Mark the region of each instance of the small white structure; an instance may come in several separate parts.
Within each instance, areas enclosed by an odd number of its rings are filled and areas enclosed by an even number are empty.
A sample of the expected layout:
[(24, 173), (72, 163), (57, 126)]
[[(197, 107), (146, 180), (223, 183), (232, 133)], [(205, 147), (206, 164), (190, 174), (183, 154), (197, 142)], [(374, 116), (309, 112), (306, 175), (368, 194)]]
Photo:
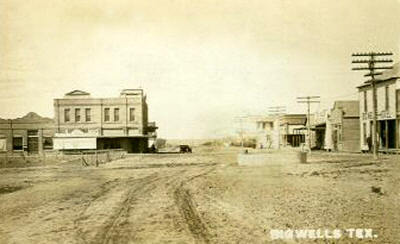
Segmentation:
[(91, 131), (90, 131), (86, 133), (78, 129), (74, 129), (71, 133), (56, 133), (53, 139), (54, 147), (54, 149), (59, 150), (63, 150), (86, 149), (96, 149), (97, 147), (97, 138), (98, 134), (97, 130)]

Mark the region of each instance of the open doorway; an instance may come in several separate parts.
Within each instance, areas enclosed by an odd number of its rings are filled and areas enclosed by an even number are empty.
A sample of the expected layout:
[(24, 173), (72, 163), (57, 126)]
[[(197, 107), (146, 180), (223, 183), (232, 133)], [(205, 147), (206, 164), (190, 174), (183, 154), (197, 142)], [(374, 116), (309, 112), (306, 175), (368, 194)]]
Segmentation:
[(380, 138), (381, 148), (385, 148), (390, 149), (395, 148), (396, 144), (395, 141), (396, 125), (395, 120), (382, 120), (384, 121), (379, 121), (379, 134)]

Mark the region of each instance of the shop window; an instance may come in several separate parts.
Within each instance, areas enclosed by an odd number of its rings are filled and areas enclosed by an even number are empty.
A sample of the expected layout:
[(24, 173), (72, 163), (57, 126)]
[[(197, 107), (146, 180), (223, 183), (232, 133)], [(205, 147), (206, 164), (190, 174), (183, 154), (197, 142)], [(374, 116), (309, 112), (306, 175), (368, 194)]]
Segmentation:
[(13, 140), (13, 150), (23, 150), (23, 138), (21, 137), (14, 137)]
[(50, 137), (44, 137), (43, 140), (43, 149), (48, 150), (52, 150), (53, 148), (53, 139)]
[(7, 142), (6, 138), (0, 138), (0, 151), (6, 151), (7, 149)]

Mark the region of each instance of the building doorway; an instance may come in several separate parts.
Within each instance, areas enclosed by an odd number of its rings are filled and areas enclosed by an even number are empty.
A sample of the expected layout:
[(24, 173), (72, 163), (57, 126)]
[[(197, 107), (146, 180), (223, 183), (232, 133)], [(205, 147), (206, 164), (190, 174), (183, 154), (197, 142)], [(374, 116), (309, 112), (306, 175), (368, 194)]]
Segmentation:
[(38, 130), (28, 130), (27, 133), (28, 136), (27, 141), (27, 149), (28, 153), (33, 154), (37, 154), (39, 150), (39, 145)]
[(384, 148), (391, 149), (396, 147), (396, 141), (395, 143), (396, 138), (395, 137), (396, 129), (396, 125), (395, 120), (381, 120), (383, 121), (379, 121), (379, 132), (381, 148)]
[(33, 154), (37, 154), (38, 152), (39, 143), (38, 142), (38, 137), (28, 137), (27, 146), (28, 146), (27, 150), (28, 148), (28, 153)]
[(293, 147), (299, 147), (301, 143), (304, 143), (305, 141), (305, 135), (299, 134), (291, 134), (287, 135), (287, 143)]

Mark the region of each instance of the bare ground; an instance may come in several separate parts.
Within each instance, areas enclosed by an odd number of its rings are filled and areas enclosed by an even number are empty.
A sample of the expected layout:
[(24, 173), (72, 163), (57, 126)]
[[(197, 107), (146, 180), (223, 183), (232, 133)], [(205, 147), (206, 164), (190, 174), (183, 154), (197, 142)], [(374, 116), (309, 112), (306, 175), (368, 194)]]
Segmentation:
[[(218, 149), (202, 153), (186, 154), (136, 155), (97, 167), (82, 167), (78, 164), (24, 168), (0, 169), (0, 243), (271, 243), (270, 229), (322, 228), (326, 229), (371, 228), (379, 235), (374, 239), (362, 240), (343, 238), (339, 240), (307, 240), (311, 243), (398, 243), (400, 220), (400, 184), (400, 162), (397, 156), (385, 156), (378, 161), (373, 161), (369, 155), (313, 153), (309, 159), (310, 164), (283, 163), (254, 167), (237, 166), (236, 162), (237, 150)], [(303, 240), (286, 240), (287, 243), (308, 243)], [(282, 244), (286, 241), (275, 241)]]

